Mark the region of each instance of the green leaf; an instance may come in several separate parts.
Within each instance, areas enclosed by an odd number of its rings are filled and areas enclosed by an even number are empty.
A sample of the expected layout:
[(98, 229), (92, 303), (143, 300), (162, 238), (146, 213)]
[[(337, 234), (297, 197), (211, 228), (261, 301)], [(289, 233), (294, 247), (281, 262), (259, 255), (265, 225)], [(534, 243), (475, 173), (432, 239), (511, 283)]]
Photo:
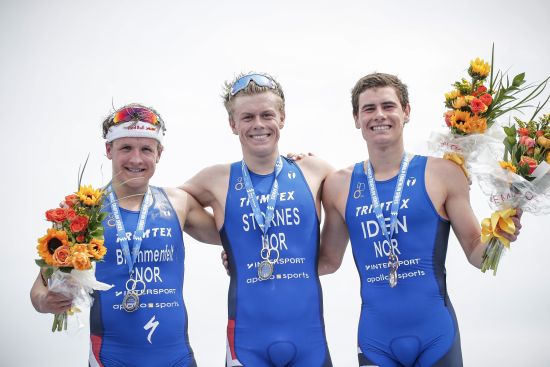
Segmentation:
[(515, 137), (516, 133), (516, 131), (515, 126), (512, 126), (508, 127), (504, 126), (503, 128), (505, 132), (508, 137)]
[(37, 264), (39, 267), (43, 267), (47, 266), (46, 262), (44, 261), (46, 260), (40, 259), (35, 259), (36, 266)]
[(517, 75), (513, 78), (512, 84), (513, 86), (518, 87), (524, 83), (525, 81), (525, 73), (521, 73)]
[(107, 218), (108, 214), (109, 213), (104, 212), (100, 212), (98, 216), (98, 221), (102, 222)]

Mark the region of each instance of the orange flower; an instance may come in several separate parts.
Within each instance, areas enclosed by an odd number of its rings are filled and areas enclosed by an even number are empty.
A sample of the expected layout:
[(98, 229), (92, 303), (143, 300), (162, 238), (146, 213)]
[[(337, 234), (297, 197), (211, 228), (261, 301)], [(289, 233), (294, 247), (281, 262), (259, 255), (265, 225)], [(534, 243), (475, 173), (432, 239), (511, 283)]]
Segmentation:
[(106, 247), (104, 245), (104, 240), (93, 238), (90, 242), (88, 246), (88, 251), (93, 258), (97, 260), (102, 260), (105, 255), (107, 251)]
[(528, 174), (531, 174), (536, 168), (538, 164), (536, 160), (530, 157), (526, 156), (522, 156), (519, 163), (520, 166), (528, 165), (529, 169)]
[(453, 116), (454, 112), (453, 110), (448, 110), (450, 111), (445, 112), (444, 117), (446, 124), (448, 127), (452, 126), (451, 117)]
[(70, 250), (69, 246), (64, 245), (66, 246), (61, 246), (56, 249), (53, 254), (53, 259), (55, 262), (55, 266), (70, 266), (71, 264), (71, 259)]
[(486, 106), (490, 106), (493, 100), (492, 96), (489, 94), (484, 94), (479, 97), (479, 98)]
[(546, 161), (549, 165), (550, 163), (550, 151), (547, 152)]
[(88, 254), (84, 252), (75, 252), (72, 257), (72, 264), (76, 270), (86, 270), (91, 269), (91, 265), (90, 258)]
[(78, 197), (76, 194), (72, 194), (65, 197), (65, 204), (70, 207), (72, 208), (78, 201)]
[(477, 113), (484, 112), (487, 110), (487, 106), (480, 100), (482, 99), (474, 98), (470, 103), (470, 107), (473, 113)]
[(88, 245), (86, 244), (76, 244), (72, 246), (71, 247), (71, 253), (74, 254), (80, 252), (87, 253)]
[(517, 131), (519, 136), (529, 136), (529, 129), (524, 127), (523, 128), (519, 128)]
[(56, 249), (62, 246), (68, 245), (68, 240), (67, 233), (61, 230), (57, 230), (53, 228), (49, 228), (46, 235), (38, 239), (37, 251), (40, 257), (45, 260), (48, 265), (55, 266), (55, 261), (53, 255)]
[(85, 216), (78, 216), (71, 222), (70, 227), (71, 231), (76, 233), (79, 232), (85, 231), (88, 225), (88, 218)]
[(61, 208), (55, 208), (57, 209), (52, 209), (48, 210), (45, 214), (48, 221), (59, 223), (63, 222), (66, 218), (66, 213), (65, 209)]
[(487, 92), (487, 88), (483, 85), (480, 85), (476, 90), (475, 92), (474, 90), (473, 96), (477, 97), (481, 95), (482, 94)]

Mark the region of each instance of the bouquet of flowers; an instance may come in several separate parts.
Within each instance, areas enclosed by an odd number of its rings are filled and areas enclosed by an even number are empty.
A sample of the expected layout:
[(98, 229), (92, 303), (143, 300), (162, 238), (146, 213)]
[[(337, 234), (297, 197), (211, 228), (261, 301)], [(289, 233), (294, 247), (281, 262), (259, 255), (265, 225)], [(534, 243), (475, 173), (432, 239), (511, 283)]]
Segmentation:
[(503, 128), (506, 135), (504, 139), (504, 159), (495, 164), (495, 160), (479, 167), (479, 172), (476, 173), (483, 191), (490, 196), (490, 204), (496, 210), (490, 218), (485, 218), (482, 222), (482, 241), (488, 244), (483, 257), (482, 271), (492, 270), (495, 276), (504, 248), (509, 248), (509, 243), (504, 237), (500, 236), (497, 230), (512, 233), (516, 230), (510, 216), (515, 214), (515, 208), (520, 208), (525, 211), (538, 215), (550, 212), (550, 114), (546, 114), (537, 121), (533, 121), (536, 115), (548, 100), (548, 97), (542, 106), (538, 107), (530, 120), (526, 122), (515, 117), (516, 124)]
[(40, 258), (35, 260), (48, 284), (50, 290), (63, 294), (74, 299), (70, 311), (54, 315), (52, 331), (67, 329), (67, 316), (79, 311), (83, 307), (89, 307), (93, 301), (90, 294), (94, 289), (103, 290), (108, 289), (112, 286), (96, 281), (93, 270), (92, 262), (101, 261), (106, 253), (106, 247), (104, 246), (102, 222), (107, 214), (100, 211), (103, 200), (103, 192), (86, 185), (81, 186), (79, 182), (79, 190), (71, 195), (66, 196), (61, 207), (47, 210), (45, 214), (46, 218), (52, 225), (44, 236), (38, 239), (37, 250)]
[[(443, 153), (443, 158), (453, 161), (459, 165), (470, 182), (469, 167), (470, 157), (477, 158), (478, 148), (493, 144), (499, 129), (491, 129), (497, 118), (511, 111), (517, 111), (529, 106), (529, 102), (538, 96), (544, 89), (547, 80), (537, 85), (525, 85), (525, 73), (518, 74), (510, 81), (506, 75), (499, 71), (494, 75), (494, 46), (490, 64), (479, 58), (472, 60), (468, 69), (469, 80), (463, 78), (453, 84), (454, 89), (445, 94), (445, 105), (448, 109), (444, 115), (446, 125), (449, 129), (449, 133), (432, 133), (428, 143), (431, 150), (436, 153)], [(489, 76), (488, 87), (486, 85), (486, 80)]]

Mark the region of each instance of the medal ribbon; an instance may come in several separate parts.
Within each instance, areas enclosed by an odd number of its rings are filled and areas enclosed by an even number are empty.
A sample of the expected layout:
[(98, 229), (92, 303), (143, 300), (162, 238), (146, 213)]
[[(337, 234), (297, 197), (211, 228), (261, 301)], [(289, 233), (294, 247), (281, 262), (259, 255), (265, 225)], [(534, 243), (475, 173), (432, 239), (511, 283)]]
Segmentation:
[(368, 162), (367, 171), (367, 176), (370, 194), (374, 212), (377, 220), (381, 228), (382, 233), (388, 242), (392, 256), (395, 256), (392, 244), (391, 243), (391, 238), (393, 237), (394, 231), (397, 225), (397, 217), (404, 184), (410, 160), (407, 154), (404, 154), (400, 166), (400, 170), (395, 189), (391, 206), (390, 219), (390, 232), (388, 233), (385, 222), (385, 220), (380, 203), (376, 187), (374, 176), (374, 171), (370, 161)]
[(111, 208), (115, 221), (117, 233), (117, 239), (120, 243), (122, 251), (128, 266), (130, 276), (132, 275), (135, 262), (137, 258), (143, 238), (146, 219), (149, 208), (152, 203), (152, 194), (149, 186), (142, 201), (138, 221), (138, 223), (133, 235), (133, 245), (131, 254), (130, 251), (125, 229), (121, 216), (115, 193), (110, 184), (108, 188), (109, 194), (109, 199)]
[(274, 216), (274, 211), (278, 195), (278, 183), (277, 178), (282, 169), (283, 164), (281, 156), (278, 156), (274, 169), (274, 181), (271, 188), (266, 210), (265, 215), (265, 219), (262, 215), (257, 198), (256, 197), (253, 185), (250, 177), (249, 170), (243, 158), (242, 161), (242, 174), (250, 205), (253, 211), (254, 217), (264, 236), (267, 236), (268, 229), (270, 228), (272, 220)]

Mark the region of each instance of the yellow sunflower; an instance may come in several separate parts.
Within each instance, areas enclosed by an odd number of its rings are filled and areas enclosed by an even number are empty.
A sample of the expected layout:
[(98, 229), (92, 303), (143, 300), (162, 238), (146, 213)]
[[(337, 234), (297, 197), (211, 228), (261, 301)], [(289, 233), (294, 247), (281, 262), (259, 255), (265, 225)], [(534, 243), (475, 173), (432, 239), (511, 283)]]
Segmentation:
[(47, 229), (47, 234), (40, 238), (38, 240), (37, 250), (40, 257), (45, 260), (48, 265), (55, 266), (56, 262), (53, 257), (53, 255), (56, 249), (61, 246), (65, 246), (68, 244), (68, 240), (67, 233), (61, 230), (57, 230), (53, 228)]
[(471, 61), (470, 66), (468, 72), (473, 78), (482, 79), (486, 78), (489, 75), (490, 71), (490, 65), (482, 59), (478, 58), (475, 58), (477, 59)]
[(451, 117), (451, 126), (459, 128), (465, 123), (469, 121), (471, 116), (469, 112), (465, 111), (456, 110)]
[(104, 240), (93, 238), (88, 245), (88, 252), (92, 255), (94, 259), (99, 260), (101, 260), (105, 255), (107, 251), (106, 247), (104, 245)]
[(514, 173), (517, 173), (517, 169), (511, 162), (503, 161), (499, 161), (500, 166), (504, 169), (505, 169)]
[(101, 199), (103, 194), (102, 190), (92, 188), (92, 185), (82, 185), (79, 190), (76, 194), (84, 205), (91, 206), (98, 205)]

